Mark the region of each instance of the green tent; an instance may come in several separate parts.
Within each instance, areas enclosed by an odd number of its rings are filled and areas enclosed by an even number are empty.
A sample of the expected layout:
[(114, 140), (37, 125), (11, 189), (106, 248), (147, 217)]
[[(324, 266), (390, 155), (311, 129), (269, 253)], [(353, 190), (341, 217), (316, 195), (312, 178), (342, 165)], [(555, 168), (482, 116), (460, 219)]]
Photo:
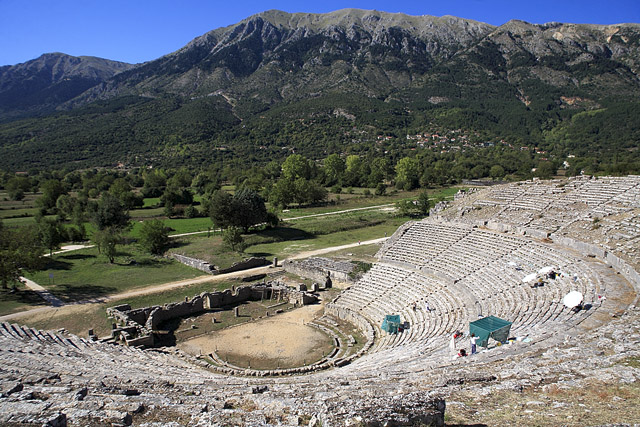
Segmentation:
[(400, 315), (386, 315), (381, 327), (381, 329), (385, 331), (390, 334), (398, 334), (398, 329), (400, 325)]
[(487, 347), (489, 337), (493, 338), (493, 339), (502, 343), (505, 343), (508, 339), (512, 322), (507, 321), (494, 316), (488, 316), (469, 323), (469, 333), (474, 334), (478, 339), (477, 344), (483, 347)]

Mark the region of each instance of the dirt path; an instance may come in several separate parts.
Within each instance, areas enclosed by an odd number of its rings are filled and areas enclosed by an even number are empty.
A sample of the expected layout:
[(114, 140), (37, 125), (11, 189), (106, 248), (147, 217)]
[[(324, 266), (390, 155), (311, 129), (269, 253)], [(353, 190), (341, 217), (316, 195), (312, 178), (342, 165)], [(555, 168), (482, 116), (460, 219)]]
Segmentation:
[[(56, 310), (61, 311), (65, 310), (69, 307), (77, 307), (78, 305), (110, 302), (138, 296), (156, 293), (201, 283), (210, 282), (217, 282), (226, 280), (233, 278), (278, 271), (279, 267), (275, 268), (269, 266), (213, 276), (207, 274), (199, 277), (150, 286), (89, 301), (85, 301), (54, 307), (43, 307), (16, 313), (0, 316), (0, 321), (6, 321), (30, 316), (31, 314), (40, 313), (50, 310)], [(338, 246), (302, 252), (292, 256), (288, 259), (300, 259), (354, 247), (361, 245), (381, 243), (388, 238), (380, 238), (371, 240), (359, 242)]]

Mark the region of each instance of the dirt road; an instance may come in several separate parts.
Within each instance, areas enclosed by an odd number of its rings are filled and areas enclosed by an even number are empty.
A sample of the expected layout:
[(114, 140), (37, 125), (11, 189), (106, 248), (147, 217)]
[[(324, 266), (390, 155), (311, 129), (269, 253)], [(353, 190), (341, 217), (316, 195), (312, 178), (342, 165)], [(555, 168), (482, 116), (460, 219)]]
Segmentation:
[[(208, 275), (146, 287), (89, 301), (80, 302), (53, 307), (43, 307), (16, 313), (0, 316), (0, 321), (7, 321), (29, 316), (36, 313), (42, 313), (48, 310), (55, 310), (60, 311), (83, 304), (103, 303), (121, 300), (138, 296), (156, 293), (206, 282), (217, 282), (227, 280), (233, 278), (278, 271), (279, 267), (266, 266), (253, 269), (218, 275), (214, 276)], [(359, 245), (376, 244), (385, 241), (387, 237), (376, 239), (309, 251), (302, 252), (292, 256), (288, 259), (301, 259), (359, 246)]]

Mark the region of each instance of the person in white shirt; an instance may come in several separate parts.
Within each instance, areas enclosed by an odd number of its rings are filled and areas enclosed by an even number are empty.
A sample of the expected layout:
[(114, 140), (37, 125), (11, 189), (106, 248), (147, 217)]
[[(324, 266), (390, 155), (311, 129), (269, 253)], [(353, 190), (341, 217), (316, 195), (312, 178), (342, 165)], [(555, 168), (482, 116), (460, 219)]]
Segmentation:
[(478, 337), (476, 337), (474, 333), (472, 333), (470, 338), (471, 348), (471, 355), (476, 354), (476, 344)]

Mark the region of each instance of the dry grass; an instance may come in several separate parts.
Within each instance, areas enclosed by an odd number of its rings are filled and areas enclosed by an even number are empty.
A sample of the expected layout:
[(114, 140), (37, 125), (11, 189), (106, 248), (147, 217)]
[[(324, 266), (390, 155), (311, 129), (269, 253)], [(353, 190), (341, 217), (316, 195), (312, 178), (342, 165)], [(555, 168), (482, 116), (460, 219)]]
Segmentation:
[(466, 424), (485, 424), (495, 426), (513, 426), (517, 425), (550, 426), (560, 425), (571, 426), (596, 425), (614, 423), (625, 424), (634, 424), (640, 420), (640, 387), (639, 383), (625, 384), (610, 384), (593, 380), (581, 387), (566, 388), (555, 384), (527, 389), (521, 393), (514, 391), (503, 391), (483, 396), (479, 396), (464, 392), (447, 400), (447, 425)]

